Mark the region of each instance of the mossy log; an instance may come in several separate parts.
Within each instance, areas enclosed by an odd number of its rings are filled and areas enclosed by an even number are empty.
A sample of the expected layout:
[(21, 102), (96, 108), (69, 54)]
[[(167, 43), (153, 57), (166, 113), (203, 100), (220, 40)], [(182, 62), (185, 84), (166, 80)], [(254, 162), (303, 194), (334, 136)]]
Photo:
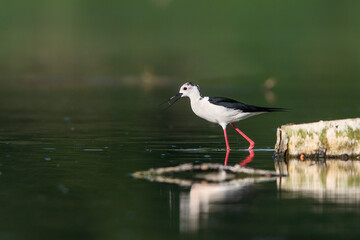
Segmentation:
[(328, 121), (321, 121), (312, 123), (300, 124), (290, 124), (284, 125), (277, 129), (277, 141), (275, 147), (275, 151), (278, 156), (289, 157), (310, 158), (315, 157), (352, 158), (359, 158), (360, 154), (360, 118), (350, 119)]

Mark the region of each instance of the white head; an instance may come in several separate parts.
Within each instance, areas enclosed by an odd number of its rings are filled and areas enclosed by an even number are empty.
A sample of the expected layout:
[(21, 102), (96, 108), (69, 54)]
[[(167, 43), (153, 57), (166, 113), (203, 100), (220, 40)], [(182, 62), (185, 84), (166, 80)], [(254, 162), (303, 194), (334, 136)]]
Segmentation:
[(181, 93), (181, 97), (186, 97), (187, 95), (190, 99), (191, 98), (195, 97), (196, 98), (201, 96), (200, 92), (200, 88), (199, 85), (191, 82), (186, 82), (188, 83), (183, 84), (180, 89), (179, 92), (180, 95)]
[(201, 97), (199, 85), (191, 82), (186, 82), (188, 83), (183, 84), (180, 89), (178, 93), (163, 103), (162, 104), (168, 103), (169, 107), (181, 98), (186, 96), (190, 98), (191, 99), (197, 99)]

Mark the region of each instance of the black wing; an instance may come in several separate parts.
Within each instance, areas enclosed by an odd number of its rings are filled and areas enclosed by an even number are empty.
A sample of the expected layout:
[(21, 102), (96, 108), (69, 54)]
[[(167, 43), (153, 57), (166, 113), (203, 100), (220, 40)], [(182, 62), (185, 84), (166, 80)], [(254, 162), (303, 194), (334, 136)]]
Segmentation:
[(284, 109), (280, 108), (272, 108), (262, 107), (251, 105), (245, 104), (232, 99), (221, 97), (209, 97), (209, 102), (213, 104), (223, 106), (227, 108), (235, 109), (240, 110), (244, 112), (269, 112), (284, 111)]

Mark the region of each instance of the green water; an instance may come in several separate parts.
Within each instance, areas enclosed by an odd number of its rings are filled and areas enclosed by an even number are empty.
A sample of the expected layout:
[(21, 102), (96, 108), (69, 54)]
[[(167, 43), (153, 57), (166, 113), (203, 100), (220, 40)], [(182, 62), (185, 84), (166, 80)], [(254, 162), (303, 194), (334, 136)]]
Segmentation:
[[(263, 115), (242, 121), (236, 125), (255, 141), (255, 157), (248, 167), (274, 170), (273, 150), (276, 139), (276, 128), (282, 124), (359, 117), (360, 64), (359, 5), (358, 1), (343, 1), (338, 3), (329, 1), (223, 1), (225, 2), (153, 0), (149, 1), (76, 1), (60, 3), (55, 1), (4, 1), (0, 3), (0, 52), (0, 239), (234, 239), (300, 239), (311, 236), (330, 239), (357, 239), (359, 235), (359, 201), (353, 197), (348, 201), (337, 201), (349, 196), (334, 195), (309, 194), (278, 188), (277, 179), (251, 184), (244, 188), (225, 190), (194, 213), (190, 211), (191, 189), (173, 184), (150, 182), (132, 178), (130, 174), (137, 171), (186, 163), (223, 163), (225, 156), (225, 146), (221, 127), (198, 118), (192, 113), (186, 98), (164, 112), (159, 104), (177, 92), (182, 83), (190, 80), (199, 83), (204, 95), (230, 97), (250, 104), (289, 108), (288, 112)], [(228, 132), (231, 149), (228, 165), (239, 163), (248, 156), (247, 144), (236, 132), (229, 128)], [(264, 82), (270, 78), (275, 85), (270, 91), (264, 91)]]
[[(168, 96), (165, 90), (176, 91), (177, 87), (164, 88), (160, 91), (146, 92), (138, 87), (115, 86), (98, 86), (81, 89), (56, 88), (23, 90), (10, 88), (2, 92), (1, 110), (0, 167), (1, 210), (0, 227), (3, 239), (37, 239), (47, 237), (77, 239), (81, 238), (94, 239), (163, 239), (171, 237), (215, 238), (236, 236), (249, 238), (266, 237), (282, 238), (309, 235), (336, 237), (358, 235), (359, 212), (358, 203), (333, 203), (332, 199), (318, 199), (306, 196), (289, 197), (277, 188), (276, 181), (254, 184), (242, 191), (229, 192), (225, 198), (211, 204), (210, 210), (201, 210), (198, 228), (188, 230), (186, 226), (193, 222), (183, 219), (184, 210), (180, 208), (190, 189), (163, 183), (155, 183), (134, 179), (129, 175), (133, 172), (154, 167), (172, 166), (183, 163), (199, 163), (203, 162), (222, 163), (226, 154), (221, 128), (197, 118), (190, 110), (188, 100), (183, 100), (167, 111), (161, 111), (157, 104)], [(298, 122), (302, 119), (317, 119), (343, 116), (352, 117), (358, 112), (356, 104), (340, 107), (335, 100), (326, 103), (336, 107), (322, 109), (322, 99), (312, 101), (312, 106), (320, 106), (300, 119), (300, 111), (305, 113), (310, 106), (297, 100), (297, 105), (287, 104), (297, 110), (284, 113), (277, 113), (254, 117), (237, 125), (256, 141), (256, 149), (272, 150), (275, 142), (275, 127), (287, 122)], [(241, 161), (248, 155), (246, 142), (234, 131), (229, 129), (230, 144), (233, 149), (230, 154), (229, 164), (235, 164)], [(264, 169), (274, 170), (273, 151), (255, 151), (255, 159), (247, 166)], [(215, 89), (225, 95), (231, 95), (235, 88), (242, 89), (240, 84), (228, 90), (220, 87)], [(278, 93), (277, 98), (282, 99), (291, 91), (296, 99), (297, 91), (290, 90), (285, 94)], [(242, 95), (250, 98), (256, 90), (249, 86), (249, 92)], [(342, 100), (351, 103), (352, 96), (344, 95)], [(257, 94), (259, 99), (263, 98), (262, 94)], [(349, 108), (350, 114), (344, 113)]]

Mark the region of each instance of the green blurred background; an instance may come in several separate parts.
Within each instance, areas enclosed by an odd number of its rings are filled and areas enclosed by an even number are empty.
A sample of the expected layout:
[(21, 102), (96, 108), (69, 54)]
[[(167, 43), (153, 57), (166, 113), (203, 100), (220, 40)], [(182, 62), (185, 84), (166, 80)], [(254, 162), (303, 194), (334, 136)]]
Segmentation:
[(360, 28), (359, 1), (321, 1), (252, 0), (238, 1), (140, 0), (116, 1), (112, 0), (98, 1), (85, 0), (61, 1), (47, 0), (17, 1), (4, 1), (0, 1), (0, 77), (3, 82), (24, 79), (68, 81), (76, 84), (94, 78), (120, 78), (130, 75), (141, 75), (145, 72), (174, 79), (214, 79), (226, 77), (257, 75), (284, 77), (291, 82), (291, 77), (298, 76), (305, 78), (310, 75), (336, 75), (343, 80), (355, 74), (359, 76), (360, 50)]

